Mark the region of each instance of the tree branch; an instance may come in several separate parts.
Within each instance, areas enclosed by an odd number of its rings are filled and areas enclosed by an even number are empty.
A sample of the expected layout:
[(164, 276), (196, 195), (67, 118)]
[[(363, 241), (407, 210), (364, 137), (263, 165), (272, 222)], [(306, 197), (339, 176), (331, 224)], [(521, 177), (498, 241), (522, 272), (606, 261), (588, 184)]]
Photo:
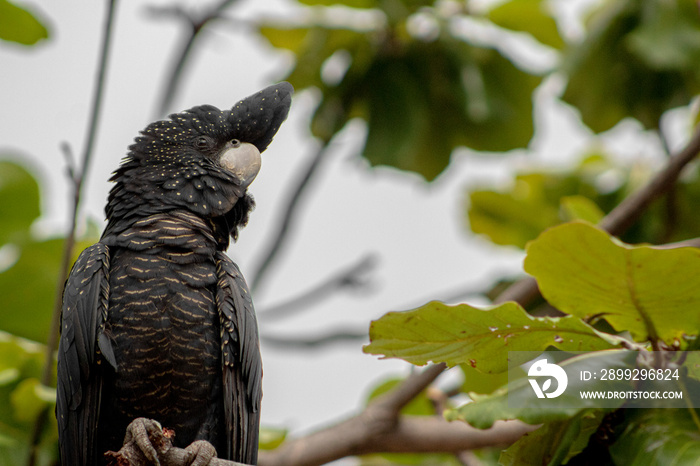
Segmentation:
[[(341, 457), (383, 452), (406, 453), (428, 453), (443, 452), (456, 454), (461, 451), (492, 446), (507, 446), (525, 434), (538, 428), (518, 421), (497, 421), (492, 428), (484, 430), (475, 428), (460, 422), (448, 422), (437, 416), (393, 416), (381, 402), (373, 402), (361, 414), (304, 438), (288, 442), (274, 451), (260, 451), (258, 466), (307, 466), (320, 465)], [(161, 466), (187, 466), (191, 464), (194, 455), (192, 450), (173, 447), (168, 433), (156, 429), (147, 431), (148, 441), (155, 451), (155, 456)], [(126, 440), (119, 452), (109, 452), (105, 454), (108, 466), (150, 466), (155, 463), (148, 459), (138, 445), (136, 437)], [(207, 466), (246, 466), (241, 463), (212, 457)], [(416, 383), (416, 390), (422, 384)]]
[(442, 363), (440, 364), (431, 365), (424, 369), (413, 373), (392, 390), (385, 394), (375, 399), (370, 405), (373, 409), (377, 406), (390, 412), (395, 415), (399, 414), (400, 410), (425, 389), (446, 369), (446, 365)]
[(328, 142), (323, 142), (304, 172), (297, 185), (291, 192), (288, 197), (289, 201), (283, 215), (282, 220), (268, 250), (263, 256), (258, 266), (253, 271), (250, 282), (251, 290), (255, 291), (264, 280), (271, 265), (280, 251), (287, 238), (292, 223), (297, 211), (302, 196), (319, 167), (326, 154), (329, 144)]
[(370, 402), (363, 412), (337, 424), (304, 437), (287, 441), (274, 451), (260, 453), (259, 466), (274, 466), (319, 465), (345, 456), (384, 452), (422, 453), (431, 452), (445, 452), (454, 453), (475, 448), (509, 444), (536, 428), (518, 421), (500, 422), (491, 429), (485, 430), (476, 429), (463, 423), (450, 423), (439, 417), (410, 417), (400, 415), (400, 410), (433, 382), (445, 369), (445, 364), (437, 364), (412, 374), (392, 390)]
[(665, 168), (655, 176), (644, 186), (636, 192), (625, 199), (601, 220), (599, 226), (613, 235), (618, 236), (631, 226), (652, 202), (671, 188), (675, 183), (684, 167), (694, 159), (700, 151), (700, 124), (695, 130), (687, 145), (679, 152), (671, 157)]
[(354, 331), (342, 330), (325, 334), (318, 337), (296, 338), (271, 336), (267, 335), (261, 335), (260, 339), (264, 343), (271, 346), (275, 346), (284, 349), (291, 349), (289, 348), (310, 350), (333, 343), (350, 342), (356, 342), (366, 340), (368, 335), (366, 329)]
[[(309, 465), (322, 464), (345, 456), (385, 451), (413, 451), (417, 452), (438, 451), (459, 451), (480, 446), (510, 443), (535, 427), (516, 422), (510, 422), (486, 431), (473, 428), (461, 423), (450, 423), (438, 417), (409, 418), (400, 416), (400, 410), (416, 396), (428, 387), (445, 368), (441, 363), (413, 373), (392, 390), (372, 400), (361, 414), (304, 438), (288, 441), (274, 451), (261, 453), (258, 465)], [(172, 447), (169, 435), (165, 435), (161, 429), (148, 430), (148, 439), (155, 450), (162, 466), (177, 466), (189, 464), (187, 458), (191, 461), (191, 455), (188, 451)], [(144, 466), (152, 464), (145, 456), (137, 444), (138, 440), (134, 437), (127, 441), (118, 453), (108, 452), (109, 464)], [(216, 459), (209, 463), (213, 466), (239, 465), (230, 461)], [(431, 446), (431, 442), (436, 442), (438, 450)]]
[(52, 323), (47, 345), (47, 357), (51, 353), (45, 364), (41, 382), (49, 386), (53, 364), (53, 352), (57, 346), (59, 332), (63, 285), (67, 277), (73, 252), (79, 205), (81, 199), (82, 189), (92, 159), (104, 90), (104, 84), (106, 75), (109, 51), (115, 14), (116, 0), (109, 0), (102, 45), (97, 77), (85, 146), (80, 167), (73, 166), (72, 162), (73, 158), (69, 146), (63, 145), (62, 149), (68, 161), (68, 173), (71, 179), (73, 191), (73, 200), (71, 214), (69, 220), (69, 229), (64, 246), (60, 272), (57, 283), (54, 303)]
[[(54, 362), (54, 353), (58, 345), (63, 287), (69, 271), (75, 243), (75, 235), (82, 188), (92, 159), (103, 97), (112, 32), (115, 16), (116, 0), (108, 0), (107, 5), (106, 16), (92, 106), (81, 164), (79, 168), (74, 166), (72, 154), (66, 144), (62, 148), (68, 160), (68, 172), (72, 187), (73, 201), (69, 221), (69, 228), (63, 248), (61, 264), (57, 280), (51, 324), (47, 340), (45, 357), (41, 380), (42, 385), (51, 386)], [(30, 452), (27, 465), (32, 466), (36, 463), (37, 448), (48, 413), (48, 409), (44, 409), (38, 416), (33, 429)]]
[(651, 246), (656, 249), (675, 249), (689, 247), (700, 248), (700, 238), (696, 237), (697, 238), (693, 238), (681, 241), (663, 244), (655, 245)]
[(359, 415), (336, 425), (303, 438), (286, 442), (274, 451), (260, 451), (258, 466), (309, 466), (320, 465), (343, 457), (383, 452), (406, 453), (456, 453), (466, 450), (495, 446), (503, 446), (511, 444), (527, 433), (538, 428), (518, 421), (498, 421), (492, 428), (485, 430), (478, 429), (461, 422), (447, 422), (442, 417), (416, 416), (402, 416), (395, 420), (377, 417), (375, 412), (368, 408)]
[(332, 275), (309, 290), (283, 303), (272, 306), (257, 312), (258, 319), (270, 319), (288, 317), (301, 310), (301, 311), (309, 309), (312, 304), (318, 302), (338, 290), (345, 288), (358, 288), (366, 286), (368, 281), (366, 276), (371, 270), (375, 268), (377, 261), (375, 254), (367, 254), (355, 263)]
[(158, 113), (157, 118), (163, 117), (171, 106), (182, 79), (182, 74), (190, 55), (196, 40), (200, 37), (200, 33), (210, 21), (220, 18), (223, 11), (237, 0), (222, 0), (208, 11), (199, 17), (195, 17), (195, 15), (186, 11), (181, 7), (177, 5), (164, 7), (150, 7), (150, 12), (161, 17), (168, 16), (173, 16), (182, 20), (189, 26), (188, 34), (184, 37), (168, 80), (158, 106)]

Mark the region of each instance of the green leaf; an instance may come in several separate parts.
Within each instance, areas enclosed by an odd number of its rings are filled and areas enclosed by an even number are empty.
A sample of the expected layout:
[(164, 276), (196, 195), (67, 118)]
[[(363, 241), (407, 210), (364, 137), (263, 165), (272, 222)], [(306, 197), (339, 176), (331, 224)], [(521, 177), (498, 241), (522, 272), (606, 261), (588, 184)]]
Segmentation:
[(286, 438), (289, 430), (283, 429), (279, 429), (267, 427), (261, 427), (260, 431), (259, 442), (259, 448), (263, 450), (272, 450), (276, 448), (282, 444)]
[(46, 400), (45, 390), (53, 391), (53, 389), (41, 389), (41, 385), (38, 379), (34, 378), (29, 378), (22, 381), (12, 393), (10, 399), (13, 407), (16, 420), (20, 422), (30, 423), (34, 421), (42, 410), (51, 403), (51, 400)]
[(501, 245), (514, 245), (524, 249), (527, 242), (534, 238), (547, 227), (560, 223), (559, 209), (548, 200), (544, 191), (547, 179), (544, 174), (518, 175), (512, 191), (504, 193), (489, 191), (475, 191), (470, 193), (468, 214), (469, 224), (474, 233), (487, 235), (495, 243)]
[(4, 435), (0, 433), (0, 450), (1, 448), (12, 447), (16, 447), (18, 443), (16, 439), (15, 439), (10, 436)]
[(700, 351), (694, 350), (686, 352), (686, 360), (684, 366), (688, 371), (688, 377), (694, 378), (696, 380), (700, 381)]
[(665, 70), (694, 71), (700, 56), (700, 16), (695, 2), (688, 0), (676, 1), (662, 1), (648, 2), (641, 11), (639, 26), (626, 38), (628, 49), (654, 70)]
[[(15, 465), (25, 464), (29, 453), (33, 424), (37, 410), (47, 406), (50, 410), (55, 398), (55, 389), (42, 386), (37, 382), (43, 370), (45, 348), (41, 345), (15, 337), (0, 330), (0, 375), (4, 379), (0, 386), (0, 464)], [(57, 428), (54, 416), (49, 416), (41, 436), (37, 456), (37, 465), (46, 466), (56, 463), (58, 457), (57, 448)]]
[(566, 220), (582, 220), (594, 224), (598, 223), (606, 214), (590, 199), (582, 196), (566, 196), (561, 199), (561, 206)]
[(532, 95), (541, 82), (541, 77), (525, 72), (517, 67), (499, 52), (493, 49), (469, 46), (461, 53), (472, 59), (463, 62), (462, 75), (463, 83), (467, 96), (467, 112), (469, 125), (462, 130), (466, 146), (476, 150), (500, 152), (526, 147), (532, 138), (534, 130)]
[(0, 370), (8, 376), (16, 371), (20, 371), (17, 378), (39, 377), (43, 366), (44, 354), (44, 346), (27, 340), (20, 339), (15, 336), (0, 330)]
[(368, 133), (363, 155), (373, 166), (385, 165), (421, 174), (427, 181), (432, 181), (448, 166), (452, 152), (456, 147), (464, 146), (483, 151), (504, 151), (525, 147), (529, 142), (534, 132), (531, 95), (541, 79), (520, 70), (495, 50), (475, 47), (453, 40), (429, 42), (411, 42), (403, 54), (377, 58), (362, 78), (358, 88), (350, 90), (353, 94), (353, 106), (365, 109)]
[[(636, 358), (636, 352), (621, 350), (605, 350), (578, 355), (557, 363), (561, 367), (569, 374), (567, 389), (563, 394), (555, 398), (537, 399), (527, 377), (520, 376), (512, 378), (508, 385), (488, 395), (469, 394), (473, 401), (457, 408), (445, 411), (445, 418), (450, 421), (460, 420), (480, 429), (490, 428), (495, 421), (502, 420), (519, 419), (526, 423), (535, 425), (540, 423), (567, 420), (580, 413), (592, 410), (610, 411), (624, 404), (624, 400), (605, 400), (605, 408), (601, 408), (602, 400), (580, 399), (579, 391), (611, 390), (616, 391), (633, 390), (633, 382), (624, 380), (606, 381), (584, 381), (570, 375), (586, 370), (592, 373), (601, 367), (612, 369), (632, 367)], [(524, 370), (516, 366), (525, 362), (512, 358), (520, 354), (510, 353), (510, 367), (512, 372), (519, 370), (524, 374)], [(538, 352), (530, 352), (530, 360), (537, 357)], [(568, 356), (565, 352), (562, 357)]]
[(540, 351), (550, 346), (570, 351), (588, 351), (613, 347), (616, 341), (595, 330), (579, 319), (571, 317), (553, 318), (548, 317), (538, 318), (530, 316), (517, 303), (509, 302), (488, 310), (483, 310), (464, 304), (453, 306), (434, 301), (420, 308), (410, 311), (388, 313), (378, 320), (372, 322), (370, 328), (370, 344), (364, 347), (364, 352), (372, 354), (403, 359), (413, 364), (422, 365), (430, 361), (443, 362), (451, 366), (466, 363), (482, 372), (496, 373), (508, 370), (508, 351)]
[[(367, 120), (368, 132), (363, 155), (373, 166), (385, 165), (422, 174), (428, 180), (432, 180), (447, 167), (455, 141), (455, 133), (449, 129), (449, 122), (443, 121), (444, 127), (435, 128), (434, 99), (427, 85), (436, 66), (448, 75), (444, 84), (457, 91), (461, 89), (450, 78), (449, 68), (453, 65), (447, 57), (434, 57), (422, 52), (416, 51), (407, 56), (376, 61), (365, 76), (365, 95), (368, 111)], [(455, 103), (444, 109), (445, 113), (455, 115), (460, 123), (463, 112), (459, 106), (459, 94), (453, 95)], [(450, 89), (435, 89), (441, 93), (452, 94)]]
[[(64, 243), (64, 239), (54, 239), (43, 241), (36, 241), (28, 237), (20, 251), (19, 259), (7, 270), (0, 272), (0, 295), (4, 296), (0, 316), (0, 329), (34, 341), (45, 342), (48, 335)], [(83, 249), (93, 243), (95, 238), (77, 241), (74, 253), (74, 260)]]
[(32, 45), (43, 39), (48, 38), (48, 32), (45, 26), (29, 11), (6, 0), (0, 0), (0, 39), (27, 45)]
[[(296, 28), (267, 25), (259, 30), (273, 46), (289, 50), (295, 55), (295, 64), (286, 79), (299, 90), (313, 86), (321, 91), (321, 98), (311, 123), (312, 133), (326, 143), (351, 119), (360, 118), (367, 123), (367, 137), (362, 153), (372, 166), (383, 165), (417, 173), (430, 182), (444, 171), (455, 148), (465, 146), (484, 151), (504, 151), (525, 147), (532, 137), (534, 130), (531, 95), (542, 79), (522, 71), (496, 50), (474, 46), (445, 34), (430, 43), (415, 39), (404, 33), (399, 26), (382, 34), (375, 31), (359, 31), (324, 25)], [(332, 82), (324, 78), (324, 69), (340, 50), (348, 62), (347, 69)], [(408, 12), (422, 2), (406, 2), (405, 8)]]
[[(436, 414), (434, 405), (425, 392), (422, 392), (415, 397), (406, 405), (401, 409), (401, 413), (405, 415), (423, 416)], [(401, 383), (404, 379), (394, 378), (382, 382), (371, 390), (367, 400), (368, 402), (381, 395), (388, 392)]]
[[(634, 0), (613, 0), (602, 3), (600, 8), (589, 20), (588, 34), (583, 42), (567, 50), (562, 68), (570, 77), (562, 99), (580, 110), (583, 122), (596, 133), (608, 130), (627, 117), (637, 118), (648, 129), (657, 129), (661, 115), (669, 109), (685, 105), (700, 91), (700, 73), (696, 65), (699, 54), (696, 48), (698, 22), (696, 5), (686, 0), (667, 2), (641, 2)], [(665, 18), (655, 18), (657, 5), (686, 3), (671, 25)]]
[(601, 315), (618, 331), (630, 331), (635, 340), (642, 341), (660, 338), (670, 346), (679, 346), (686, 335), (696, 335), (700, 330), (700, 263), (700, 250), (693, 248), (686, 248), (661, 250), (646, 246), (630, 246), (613, 239), (606, 233), (586, 223), (576, 222), (552, 228), (528, 245), (524, 270), (534, 276), (545, 299), (563, 312), (585, 319)]
[(548, 13), (548, 2), (541, 0), (511, 0), (496, 7), (489, 12), (488, 17), (490, 20), (499, 26), (516, 31), (526, 32), (530, 34), (541, 43), (557, 49), (562, 48), (564, 42), (559, 34), (556, 22), (552, 16)]
[[(461, 364), (460, 368), (464, 374), (464, 381), (462, 385), (462, 391), (466, 393), (469, 392), (480, 394), (489, 394), (502, 387), (507, 384), (510, 379), (516, 377), (515, 373), (509, 372), (511, 371), (492, 374), (482, 372), (474, 368), (467, 364)], [(523, 373), (518, 368), (516, 372)]]
[(9, 269), (0, 273), (0, 292), (3, 296), (3, 310), (0, 314), (0, 328), (16, 335), (36, 341), (42, 342), (46, 341), (49, 329), (59, 270), (63, 244), (63, 240), (58, 239), (39, 242), (29, 241), (21, 251), (18, 261)]
[(39, 208), (40, 202), (39, 188), (36, 180), (26, 169), (19, 165), (8, 161), (0, 161), (0, 219), (0, 246), (11, 241), (20, 241), (28, 234), (30, 226), (40, 214)]
[(19, 379), (20, 375), (20, 371), (15, 367), (11, 367), (0, 371), (0, 386), (7, 385), (15, 382)]
[[(544, 229), (563, 222), (580, 219), (596, 224), (603, 212), (608, 212), (651, 177), (651, 168), (636, 163), (633, 167), (614, 165), (609, 158), (595, 152), (585, 157), (573, 169), (552, 171), (548, 168), (518, 174), (510, 187), (496, 191), (478, 189), (468, 193), (469, 198), (466, 202), (469, 227), (476, 233), (486, 235), (493, 243), (524, 248), (527, 242), (536, 238)], [(627, 243), (665, 243), (681, 241), (700, 236), (700, 216), (695, 215), (696, 206), (700, 203), (700, 180), (697, 167), (691, 168), (676, 185), (670, 198), (662, 198), (653, 203), (621, 238)]]
[(675, 466), (696, 464), (700, 454), (700, 436), (698, 432), (699, 426), (695, 424), (688, 409), (644, 409), (635, 410), (627, 415), (633, 418), (627, 424), (623, 433), (609, 449), (611, 455), (616, 464), (632, 464), (636, 466), (649, 466), (662, 465)]
[(498, 465), (507, 466), (538, 466), (546, 464), (566, 464), (568, 460), (582, 451), (587, 446), (590, 436), (596, 431), (604, 416), (604, 412), (600, 410), (583, 411), (569, 420), (548, 422), (538, 429), (524, 436), (502, 453)]
[[(26, 169), (12, 162), (0, 161), (0, 244), (10, 244), (18, 256), (14, 263), (5, 265), (0, 271), (0, 296), (3, 296), (0, 318), (0, 329), (31, 340), (42, 342), (46, 340), (48, 334), (64, 243), (63, 239), (53, 239), (38, 241), (32, 237), (30, 230), (31, 225), (40, 214), (40, 203), (38, 183)], [(76, 242), (73, 260), (77, 258), (78, 254), (97, 239), (98, 232), (93, 223), (88, 223), (88, 238)]]
[(270, 43), (274, 47), (291, 51), (295, 55), (296, 62), (291, 72), (285, 79), (291, 83), (298, 91), (309, 87), (326, 88), (322, 76), (322, 70), (328, 59), (336, 52), (340, 50), (346, 50), (352, 54), (354, 67), (362, 66), (364, 50), (369, 46), (369, 38), (367, 33), (345, 28), (316, 26), (302, 27), (289, 27), (282, 25), (267, 24), (260, 27), (259, 31)]
[[(616, 167), (600, 154), (592, 154), (583, 158), (573, 170), (555, 172), (545, 168), (542, 172), (529, 172), (517, 174), (511, 187), (502, 191), (476, 190), (469, 193), (468, 206), (468, 214), (469, 226), (474, 233), (487, 235), (494, 243), (501, 245), (511, 245), (524, 248), (528, 241), (535, 239), (543, 230), (554, 225), (577, 218), (593, 221), (618, 203), (627, 194), (627, 185), (624, 176), (628, 173), (627, 169)], [(600, 193), (606, 186), (599, 181), (606, 175), (618, 174), (622, 177), (612, 190)]]

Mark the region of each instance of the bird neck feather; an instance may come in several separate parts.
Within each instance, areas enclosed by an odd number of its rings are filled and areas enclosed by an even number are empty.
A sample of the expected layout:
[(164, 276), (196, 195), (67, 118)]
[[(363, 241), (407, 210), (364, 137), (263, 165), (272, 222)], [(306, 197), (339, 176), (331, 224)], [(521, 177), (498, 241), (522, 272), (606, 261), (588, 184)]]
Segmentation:
[(153, 254), (163, 254), (172, 255), (173, 251), (181, 251), (189, 254), (213, 256), (218, 248), (220, 240), (216, 238), (212, 222), (206, 220), (191, 212), (184, 210), (174, 210), (167, 212), (157, 213), (142, 218), (128, 219), (110, 223), (104, 233), (101, 241), (109, 246), (115, 246), (140, 251), (146, 251)]

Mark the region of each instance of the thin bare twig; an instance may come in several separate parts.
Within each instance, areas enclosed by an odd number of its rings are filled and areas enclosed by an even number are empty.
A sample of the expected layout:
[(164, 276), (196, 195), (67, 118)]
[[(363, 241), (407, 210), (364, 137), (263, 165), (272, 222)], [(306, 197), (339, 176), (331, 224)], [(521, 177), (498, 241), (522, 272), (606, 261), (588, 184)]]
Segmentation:
[(291, 192), (287, 198), (289, 199), (277, 231), (271, 242), (271, 245), (260, 261), (259, 265), (253, 270), (250, 282), (252, 291), (256, 290), (264, 280), (269, 269), (286, 240), (303, 194), (309, 185), (311, 180), (317, 171), (325, 157), (329, 144), (328, 142), (324, 142), (320, 146), (318, 150), (304, 172), (297, 185)]
[(316, 349), (320, 346), (324, 346), (332, 343), (337, 344), (345, 342), (355, 342), (367, 340), (368, 334), (366, 329), (353, 331), (349, 330), (333, 331), (317, 337), (279, 337), (263, 334), (259, 337), (264, 344), (284, 349), (291, 349), (312, 350)]
[(285, 318), (295, 314), (299, 311), (307, 310), (315, 303), (320, 301), (329, 295), (341, 289), (354, 289), (366, 287), (368, 283), (368, 279), (367, 274), (376, 267), (377, 259), (375, 254), (367, 254), (355, 263), (332, 275), (317, 285), (295, 297), (284, 302), (264, 309), (256, 313), (259, 320), (264, 319), (271, 320), (277, 318)]
[(51, 358), (47, 358), (42, 377), (42, 383), (49, 385), (51, 376), (53, 353), (57, 346), (59, 332), (63, 285), (67, 277), (73, 252), (79, 207), (84, 183), (92, 160), (104, 93), (104, 89), (110, 46), (115, 15), (116, 0), (109, 0), (107, 10), (99, 64), (85, 144), (80, 167), (75, 167), (72, 163), (72, 153), (68, 145), (63, 145), (62, 149), (68, 161), (68, 172), (72, 182), (73, 198), (72, 208), (69, 223), (69, 229), (64, 246), (60, 272), (57, 283), (54, 304), (52, 324), (47, 345), (47, 354), (51, 351)]
[(174, 61), (173, 70), (168, 74), (169, 78), (159, 103), (156, 118), (164, 117), (171, 106), (182, 80), (182, 74), (193, 49), (195, 43), (200, 36), (201, 31), (212, 21), (220, 18), (222, 13), (237, 0), (222, 0), (206, 12), (198, 17), (193, 13), (189, 13), (179, 6), (157, 7), (150, 7), (148, 11), (161, 17), (172, 16), (182, 20), (188, 27), (188, 34), (183, 36), (181, 45)]
[(656, 249), (674, 249), (683, 248), (687, 247), (700, 248), (700, 238), (692, 238), (686, 240), (675, 242), (651, 246)]
[[(73, 200), (69, 221), (69, 228), (64, 245), (59, 273), (56, 288), (51, 325), (47, 341), (45, 357), (41, 380), (42, 384), (48, 386), (52, 384), (54, 353), (58, 345), (63, 286), (68, 274), (73, 254), (77, 221), (82, 189), (92, 158), (104, 92), (104, 87), (112, 32), (115, 16), (116, 0), (108, 0), (107, 5), (106, 16), (95, 88), (85, 144), (80, 167), (75, 167), (72, 161), (72, 154), (66, 144), (62, 148), (68, 160), (68, 173), (72, 182)], [(33, 431), (29, 457), (27, 465), (31, 466), (35, 464), (37, 455), (37, 449), (48, 412), (47, 408), (40, 413), (35, 422)]]

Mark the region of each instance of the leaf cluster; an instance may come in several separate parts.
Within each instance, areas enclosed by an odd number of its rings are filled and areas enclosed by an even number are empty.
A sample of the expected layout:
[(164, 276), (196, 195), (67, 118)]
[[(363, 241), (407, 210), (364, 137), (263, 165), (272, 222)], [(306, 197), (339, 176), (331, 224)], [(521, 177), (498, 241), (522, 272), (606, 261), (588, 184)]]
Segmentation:
[[(0, 224), (0, 286), (3, 298), (2, 302), (3, 312), (0, 312), (0, 329), (21, 337), (38, 342), (45, 342), (49, 331), (52, 305), (55, 295), (56, 277), (59, 271), (64, 238), (56, 237), (46, 239), (40, 238), (31, 230), (32, 224), (40, 217), (40, 196), (38, 182), (27, 169), (13, 162), (0, 160), (0, 216), (3, 220)], [(76, 249), (74, 260), (79, 252), (93, 242), (99, 235), (97, 226), (91, 224)]]
[[(631, 349), (680, 351), (696, 349), (700, 325), (697, 311), (700, 302), (700, 252), (694, 248), (663, 249), (625, 244), (586, 222), (574, 221), (548, 229), (526, 247), (525, 271), (537, 279), (540, 291), (549, 304), (565, 315), (561, 317), (534, 317), (517, 303), (509, 302), (484, 310), (466, 304), (454, 305), (432, 302), (412, 311), (390, 312), (370, 325), (370, 344), (365, 347), (367, 353), (399, 358), (420, 365), (430, 362), (469, 366), (483, 373), (482, 378), (514, 370), (546, 349), (562, 351), (563, 365), (570, 365), (576, 372), (595, 366), (596, 359), (605, 357), (609, 368), (611, 354), (634, 361), (637, 353)], [(564, 396), (545, 406), (512, 403), (531, 390), (521, 373), (510, 376), (507, 384), (500, 376), (487, 394), (469, 393), (473, 401), (444, 413), (448, 419), (465, 421), (476, 427), (489, 428), (496, 420), (519, 419), (531, 424), (545, 423), (542, 428), (518, 441), (501, 455), (501, 464), (519, 464), (517, 458), (532, 458), (533, 464), (561, 464), (584, 452), (592, 434), (610, 426), (603, 425), (607, 415), (623, 405), (624, 399), (612, 407), (601, 408), (596, 402), (574, 405)], [(652, 441), (673, 440), (690, 449), (700, 426), (694, 423), (691, 411), (681, 410), (676, 423), (669, 421), (666, 430), (647, 428), (643, 437), (632, 427), (662, 415), (635, 416), (617, 426), (623, 431), (605, 454), (611, 465), (617, 452), (626, 452), (641, 441), (647, 448), (658, 449)], [(675, 387), (689, 399), (695, 396), (700, 379), (691, 369), (687, 381)], [(470, 384), (474, 371), (465, 371), (464, 391), (471, 392)], [(567, 358), (566, 352), (589, 351), (585, 357)], [(631, 390), (629, 382), (620, 381), (614, 390)], [(571, 392), (578, 393), (575, 381)], [(670, 454), (660, 450), (659, 457)]]
[[(302, 20), (266, 21), (258, 29), (273, 47), (288, 51), (294, 59), (286, 78), (299, 90), (313, 87), (320, 99), (311, 123), (312, 133), (326, 143), (352, 119), (363, 119), (368, 131), (361, 154), (372, 165), (385, 165), (417, 173), (430, 182), (446, 169), (455, 148), (462, 147), (493, 153), (528, 147), (535, 130), (532, 95), (547, 74), (559, 74), (567, 78), (562, 100), (578, 109), (583, 123), (597, 134), (610, 129), (626, 118), (633, 118), (649, 129), (659, 130), (662, 115), (669, 109), (687, 105), (700, 90), (700, 76), (695, 65), (700, 54), (700, 20), (695, 3), (690, 0), (610, 0), (600, 3), (588, 16), (583, 41), (560, 35), (560, 25), (547, 0), (509, 0), (483, 12), (468, 2), (435, 2), (428, 0), (303, 0)], [(521, 66), (525, 59), (517, 59), (519, 50), (503, 44), (528, 34), (544, 50), (549, 50), (557, 57), (544, 73)], [(480, 30), (492, 31), (488, 34), (471, 33)]]
[[(483, 187), (472, 188), (466, 194), (466, 219), (471, 232), (483, 235), (496, 244), (524, 249), (526, 244), (546, 229), (564, 222), (579, 220), (597, 223), (625, 198), (648, 180), (652, 172), (650, 167), (638, 162), (631, 167), (615, 160), (614, 156), (595, 152), (584, 156), (580, 162), (571, 169), (538, 169), (533, 167), (516, 174), (508, 187), (494, 190)], [(672, 191), (653, 203), (620, 238), (631, 244), (644, 243), (656, 244), (682, 241), (700, 236), (700, 223), (694, 213), (700, 200), (700, 179), (697, 168), (693, 168), (673, 187)]]
[[(40, 381), (44, 356), (44, 349), (42, 345), (0, 331), (0, 463), (4, 465), (24, 465), (29, 454), (29, 447), (35, 420), (45, 409), (52, 410), (55, 405), (55, 388), (43, 386)], [(56, 421), (51, 415), (37, 448), (37, 464), (44, 465), (54, 464), (58, 456), (57, 443), (58, 439)]]
[(696, 64), (700, 54), (700, 19), (695, 2), (687, 0), (663, 1), (611, 0), (604, 3), (588, 20), (586, 40), (566, 54), (561, 67), (570, 77), (562, 99), (578, 108), (584, 123), (597, 133), (611, 128), (624, 118), (633, 117), (647, 128), (658, 129), (662, 114), (672, 108), (686, 105), (700, 90), (700, 76)]
[[(320, 90), (320, 100), (311, 123), (312, 133), (326, 143), (354, 117), (367, 122), (367, 135), (362, 153), (371, 165), (386, 165), (418, 173), (428, 180), (433, 180), (448, 166), (453, 149), (462, 146), (485, 151), (506, 151), (527, 146), (534, 132), (532, 94), (542, 77), (519, 68), (494, 46), (479, 44), (453, 32), (458, 17), (468, 17), (466, 10), (444, 11), (432, 1), (403, 0), (390, 2), (369, 0), (360, 2), (350, 0), (330, 3), (344, 6), (346, 10), (360, 10), (373, 13), (374, 21), (358, 26), (337, 24), (330, 20), (332, 13), (320, 14), (318, 8), (324, 1), (303, 1), (317, 9), (308, 24), (298, 25), (269, 23), (260, 27), (260, 33), (275, 47), (290, 51), (294, 56), (294, 65), (286, 77), (297, 89), (314, 88)], [(549, 27), (550, 35), (556, 35), (556, 28)]]
[[(26, 465), (34, 423), (44, 410), (53, 413), (55, 401), (55, 388), (42, 385), (40, 381), (45, 354), (44, 344), (49, 333), (51, 314), (64, 239), (60, 238), (41, 239), (34, 234), (31, 227), (40, 214), (40, 194), (38, 181), (26, 168), (14, 162), (3, 160), (0, 164), (0, 271), (0, 294), (2, 298), (2, 310), (0, 314), (0, 397), (0, 465)], [(53, 464), (57, 457), (57, 429), (54, 415), (48, 415), (49, 422), (44, 427), (38, 447), (37, 464)], [(98, 227), (91, 225), (82, 240), (78, 242), (77, 253), (97, 239)]]

